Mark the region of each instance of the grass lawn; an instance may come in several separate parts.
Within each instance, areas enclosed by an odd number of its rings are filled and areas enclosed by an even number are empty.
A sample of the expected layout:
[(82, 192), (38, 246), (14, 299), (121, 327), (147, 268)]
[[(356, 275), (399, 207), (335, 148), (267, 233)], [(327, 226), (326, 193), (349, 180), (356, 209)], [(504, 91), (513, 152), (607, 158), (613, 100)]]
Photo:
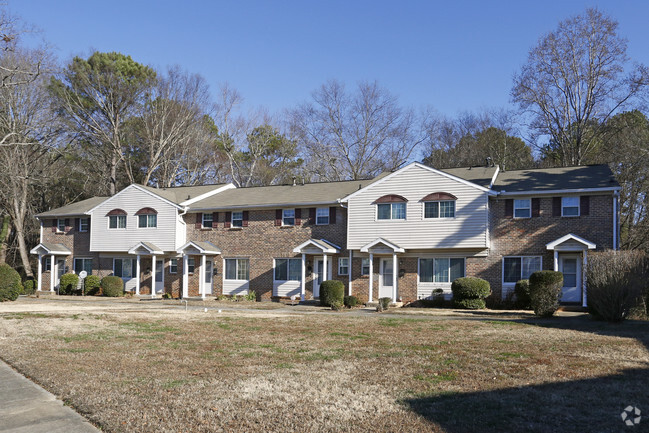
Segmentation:
[(253, 313), (151, 309), (133, 310), (83, 310), (70, 305), (67, 310), (38, 312), (0, 312), (0, 354), (3, 359), (63, 399), (103, 429), (112, 432), (212, 431), (433, 431), (456, 432), (493, 431), (573, 432), (625, 430), (619, 413), (630, 404), (649, 414), (649, 323), (602, 324), (585, 318), (556, 318), (549, 320), (508, 321), (487, 319), (451, 320), (376, 314), (360, 317), (347, 314), (287, 315), (272, 311)]

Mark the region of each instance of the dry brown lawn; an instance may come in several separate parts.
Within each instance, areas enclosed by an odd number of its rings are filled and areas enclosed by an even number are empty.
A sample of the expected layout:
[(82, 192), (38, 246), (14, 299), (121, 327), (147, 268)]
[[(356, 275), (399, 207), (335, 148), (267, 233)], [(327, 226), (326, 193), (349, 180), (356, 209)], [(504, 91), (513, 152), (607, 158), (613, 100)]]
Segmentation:
[(342, 313), (293, 315), (280, 312), (224, 312), (146, 307), (132, 304), (115, 309), (108, 303), (94, 303), (91, 307), (54, 301), (19, 300), (9, 308), (0, 308), (0, 355), (4, 360), (63, 399), (104, 430), (114, 432), (315, 431), (442, 431), (446, 432), (499, 431), (624, 431), (620, 413), (628, 405), (636, 405), (649, 416), (649, 323), (611, 325), (589, 321), (588, 317), (544, 320), (495, 320), (478, 317), (467, 320), (372, 314), (365, 317)]

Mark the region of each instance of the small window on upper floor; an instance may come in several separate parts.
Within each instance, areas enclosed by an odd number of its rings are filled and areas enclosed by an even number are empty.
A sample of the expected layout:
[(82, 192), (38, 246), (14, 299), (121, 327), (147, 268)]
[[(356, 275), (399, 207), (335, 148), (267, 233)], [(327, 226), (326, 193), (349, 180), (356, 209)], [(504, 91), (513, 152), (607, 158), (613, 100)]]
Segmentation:
[(406, 220), (406, 205), (407, 201), (404, 197), (394, 194), (389, 194), (381, 197), (374, 202), (377, 206), (376, 215), (376, 220)]
[(580, 216), (580, 197), (562, 197), (562, 217), (576, 217)]
[(316, 225), (328, 225), (330, 222), (330, 212), (329, 208), (324, 207), (326, 208), (317, 208), (316, 211)]
[(109, 221), (109, 229), (125, 229), (127, 226), (127, 213), (121, 209), (115, 209), (111, 211), (107, 214)]
[(513, 214), (514, 218), (531, 218), (531, 199), (515, 199), (513, 203)]
[(65, 219), (57, 219), (57, 232), (60, 233), (66, 232), (65, 231), (66, 226), (65, 222)]
[(79, 232), (88, 232), (89, 230), (89, 218), (80, 218), (79, 221)]
[(136, 214), (138, 217), (138, 228), (157, 228), (157, 211), (151, 208), (141, 208)]
[(443, 192), (437, 192), (428, 195), (421, 199), (420, 201), (424, 203), (424, 219), (439, 218), (455, 218), (456, 206), (455, 202), (457, 199), (454, 195)]
[(202, 213), (201, 224), (201, 228), (213, 228), (214, 221), (213, 218), (213, 213)]
[(282, 212), (282, 225), (285, 226), (294, 226), (295, 224), (295, 209), (283, 209)]
[(234, 227), (243, 227), (243, 213), (242, 211), (238, 211), (236, 212), (232, 212), (231, 221), (231, 226)]

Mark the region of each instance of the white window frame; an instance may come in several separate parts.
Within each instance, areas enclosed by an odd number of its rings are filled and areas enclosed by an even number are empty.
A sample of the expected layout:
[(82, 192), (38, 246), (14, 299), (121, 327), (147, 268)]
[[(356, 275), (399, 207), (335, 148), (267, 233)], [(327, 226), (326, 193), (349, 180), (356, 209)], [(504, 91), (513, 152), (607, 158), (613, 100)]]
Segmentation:
[[(581, 201), (579, 196), (563, 196), (565, 197), (561, 197), (561, 216), (564, 217), (570, 218), (579, 217), (581, 212), (580, 205), (580, 201)], [(577, 214), (575, 215), (565, 215), (564, 212), (564, 208), (574, 208), (576, 207), (577, 209)], [(566, 199), (575, 199), (577, 203), (576, 206), (566, 206), (564, 203)]]
[[(273, 281), (281, 283), (289, 281), (301, 281), (301, 268), (302, 264), (300, 258), (284, 258), (280, 257), (273, 259)], [(276, 275), (277, 261), (280, 260), (288, 260), (287, 265), (287, 277), (288, 279), (291, 273), (290, 270), (290, 265), (291, 261), (297, 262), (300, 267), (300, 272), (297, 279), (293, 280), (292, 279), (280, 280), (276, 279)]]
[[(110, 215), (108, 218), (108, 229), (111, 230), (125, 230), (127, 227), (127, 215)], [(116, 227), (112, 228), (110, 227), (111, 223), (110, 225), (111, 218), (116, 218)], [(123, 217), (124, 223), (124, 227), (119, 227), (119, 222)]]
[[(90, 227), (90, 218), (80, 218), (79, 221), (79, 232), (88, 232)], [(85, 230), (83, 229), (84, 225), (84, 220), (85, 222), (85, 226), (86, 226)]]
[[(338, 260), (338, 275), (349, 275), (349, 258), (347, 257), (339, 257)], [(347, 269), (345, 272), (341, 271), (342, 267)], [(342, 264), (345, 263), (344, 265)]]
[[(282, 209), (282, 226), (288, 226), (286, 227), (295, 226), (295, 209), (293, 208), (291, 209)], [(286, 219), (290, 219), (290, 218), (294, 219), (292, 224), (288, 224), (286, 223)], [(292, 216), (286, 216), (287, 212), (292, 212)]]
[[(92, 257), (86, 257), (80, 256), (82, 257), (73, 257), (73, 262), (72, 260), (73, 265), (74, 273), (78, 275), (80, 271), (85, 270), (85, 267), (82, 261), (82, 269), (78, 270), (76, 266), (76, 260), (80, 260), (84, 261), (88, 260), (91, 262), (91, 266), (93, 261)], [(92, 275), (92, 265), (91, 267), (91, 272), (87, 275)]]
[[(369, 257), (365, 257), (361, 259), (361, 276), (364, 276), (369, 275), (370, 271), (370, 264), (369, 266), (370, 261)], [(367, 266), (367, 273), (364, 273), (363, 269), (364, 271), (365, 266)], [(367, 265), (364, 264), (366, 261)]]
[[(390, 203), (377, 203), (375, 211), (375, 221), (407, 221), (407, 202), (392, 202)], [(379, 219), (379, 205), (390, 205), (390, 218), (384, 219)], [(393, 207), (395, 204), (399, 205), (403, 205), (404, 209), (404, 218), (394, 218)]]
[[(417, 264), (417, 282), (423, 284), (433, 285), (437, 285), (444, 284), (449, 285), (454, 281), (451, 278), (451, 259), (461, 259), (463, 262), (463, 271), (462, 276), (466, 277), (466, 257), (457, 257), (441, 256), (439, 257), (418, 257)], [(449, 259), (448, 277), (448, 281), (441, 282), (435, 281), (435, 259)], [(421, 260), (433, 260), (433, 268), (432, 275), (433, 281), (421, 281), (420, 275), (421, 264)]]
[[(157, 228), (157, 214), (152, 213), (149, 213), (145, 214), (141, 214), (137, 215), (138, 219), (138, 228), (141, 229), (153, 228)], [(140, 222), (142, 217), (146, 217), (146, 225), (142, 226)], [(154, 225), (150, 225), (151, 221), (150, 217), (154, 217), (153, 219), (155, 224)]]
[(51, 256), (43, 256), (44, 263), (43, 268), (43, 272), (46, 272), (51, 271)]
[[(224, 258), (224, 264), (223, 275), (224, 281), (250, 281), (250, 260), (247, 258), (238, 258)], [(228, 261), (235, 261), (235, 274), (236, 278), (233, 279), (227, 278), (227, 271)], [(244, 279), (239, 278), (240, 265), (239, 261), (246, 261), (247, 265), (248, 278)]]
[[(532, 214), (532, 209), (531, 198), (520, 198), (518, 199), (514, 199), (513, 202), (513, 215), (512, 215), (514, 219), (526, 219), (531, 218)], [(528, 210), (529, 213), (528, 216), (517, 216), (516, 213), (517, 210)], [(528, 206), (518, 206), (517, 208), (517, 202), (522, 203), (519, 202), (527, 202)]]
[(57, 218), (57, 233), (64, 233), (66, 225), (65, 224), (65, 219)]
[(187, 268), (188, 274), (189, 274), (193, 275), (195, 272), (196, 263), (194, 257), (188, 257), (188, 262), (187, 260), (188, 266), (188, 270)]
[[(213, 213), (202, 213), (201, 220), (201, 228), (204, 229), (210, 229), (214, 228), (214, 224)], [(211, 224), (210, 227), (206, 226), (206, 220), (209, 220)], [(210, 216), (207, 219), (206, 216)]]
[(505, 282), (504, 277), (505, 272), (505, 268), (504, 264), (506, 259), (520, 259), (521, 263), (521, 273), (520, 277), (517, 281), (523, 278), (523, 268), (524, 270), (523, 261), (526, 258), (540, 258), (540, 269), (538, 270), (543, 270), (543, 255), (520, 255), (518, 256), (502, 256), (501, 273), (501, 281), (503, 286), (514, 286), (517, 282)]
[[(231, 227), (236, 228), (242, 228), (243, 226), (243, 211), (234, 211), (232, 212), (231, 213)], [(235, 218), (235, 214), (239, 214), (240, 218)], [(235, 224), (235, 221), (239, 222)]]
[[(169, 261), (169, 273), (172, 274), (177, 274), (178, 270), (178, 259), (176, 258), (170, 258)], [(175, 269), (175, 270), (172, 269), (176, 268)]]
[[(423, 201), (422, 210), (422, 215), (423, 219), (429, 220), (436, 219), (455, 219), (457, 210), (456, 200), (429, 200), (424, 202)], [(441, 216), (441, 203), (448, 203), (446, 202), (453, 203), (453, 216), (450, 217), (446, 216)], [(437, 212), (437, 216), (426, 217), (426, 205), (430, 203), (438, 203)]]
[[(330, 213), (329, 208), (323, 207), (325, 208), (316, 208), (316, 225), (329, 225), (330, 223)], [(321, 217), (322, 219), (326, 218), (326, 222), (320, 222)]]

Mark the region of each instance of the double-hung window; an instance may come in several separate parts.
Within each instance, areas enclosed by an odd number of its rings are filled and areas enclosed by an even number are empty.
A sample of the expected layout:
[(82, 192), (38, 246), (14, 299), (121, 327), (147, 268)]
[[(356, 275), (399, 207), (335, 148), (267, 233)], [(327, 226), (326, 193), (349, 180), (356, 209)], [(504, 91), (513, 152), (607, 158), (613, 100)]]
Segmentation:
[(201, 228), (212, 228), (213, 226), (213, 214), (211, 213), (202, 213)]
[(348, 275), (349, 273), (349, 258), (345, 257), (340, 257), (338, 260), (338, 275)]
[(301, 281), (301, 259), (292, 259), (275, 259), (275, 266), (274, 277), (275, 281)]
[(370, 262), (369, 258), (362, 258), (361, 265), (361, 275), (369, 275), (370, 271)]
[(188, 262), (187, 260), (188, 266), (188, 272), (189, 274), (193, 274), (195, 271), (195, 258), (193, 257), (188, 257)]
[(520, 256), (516, 257), (503, 257), (503, 283), (508, 284), (514, 284), (519, 280), (529, 278), (531, 274), (542, 269), (542, 260), (541, 256)]
[(65, 219), (57, 219), (57, 232), (61, 233), (65, 232), (66, 225), (65, 224)]
[(225, 259), (225, 280), (242, 280), (249, 281), (249, 259)]
[(295, 224), (295, 209), (283, 209), (282, 212), (282, 225), (285, 226), (294, 226)]
[(178, 271), (178, 260), (179, 259), (173, 258), (169, 260), (169, 273), (174, 274), (176, 274)]
[(377, 220), (406, 220), (406, 202), (395, 202), (393, 203), (377, 203)]
[(515, 199), (513, 205), (514, 209), (513, 210), (513, 214), (514, 218), (531, 218), (531, 199)]
[(89, 230), (89, 218), (80, 218), (79, 221), (79, 232), (88, 232)]
[(562, 197), (562, 217), (576, 217), (580, 215), (580, 197)]
[(125, 229), (126, 227), (126, 215), (110, 215), (109, 218), (109, 229)]
[(316, 211), (316, 225), (328, 225), (329, 223), (329, 209), (325, 207), (326, 208), (317, 208)]
[(155, 214), (140, 214), (142, 215), (138, 215), (138, 227), (141, 228), (153, 228), (157, 227), (157, 215)]
[(454, 280), (465, 276), (465, 258), (421, 258), (419, 261), (419, 281), (423, 283), (449, 283), (454, 281)]
[(243, 227), (243, 214), (242, 210), (237, 212), (232, 212), (231, 221), (231, 226), (234, 227)]
[(424, 218), (455, 218), (455, 200), (449, 200), (447, 201), (438, 201), (424, 202)]

